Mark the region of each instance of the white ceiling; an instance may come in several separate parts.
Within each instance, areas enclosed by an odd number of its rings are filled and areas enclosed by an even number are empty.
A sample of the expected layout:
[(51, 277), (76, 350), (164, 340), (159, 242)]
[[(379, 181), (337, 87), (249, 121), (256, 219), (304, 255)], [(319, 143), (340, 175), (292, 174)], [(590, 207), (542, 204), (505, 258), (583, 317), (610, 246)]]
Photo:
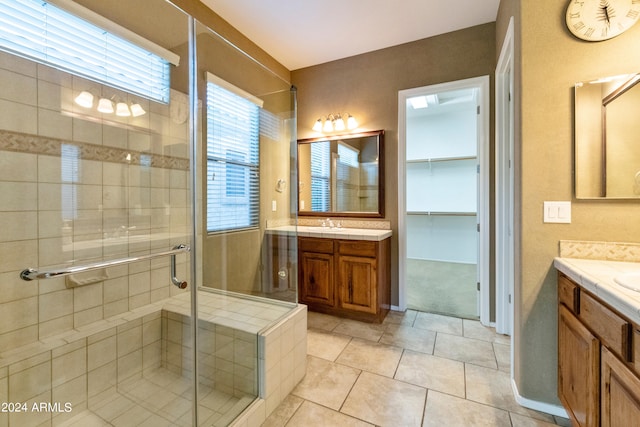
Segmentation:
[(499, 0), (256, 0), (200, 0), (206, 5), (290, 70), (294, 70), (437, 35), (485, 23), (496, 21)]

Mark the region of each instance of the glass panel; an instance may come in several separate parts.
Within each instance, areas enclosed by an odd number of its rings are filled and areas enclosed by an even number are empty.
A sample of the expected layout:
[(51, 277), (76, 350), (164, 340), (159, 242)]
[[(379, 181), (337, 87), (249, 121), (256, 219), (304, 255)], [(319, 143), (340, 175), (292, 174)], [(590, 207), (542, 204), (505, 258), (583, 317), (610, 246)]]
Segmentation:
[[(0, 370), (0, 402), (24, 402), (25, 412), (0, 413), (0, 425), (80, 425), (107, 424), (197, 425), (228, 425), (258, 396), (266, 396), (264, 358), (258, 358), (258, 348), (267, 346), (264, 332), (284, 318), (293, 332), (292, 322), (305, 323), (301, 310), (289, 317), (297, 299), (297, 251), (295, 229), (297, 196), (295, 170), (295, 94), (285, 82), (205, 27), (197, 26), (198, 59), (197, 86), (201, 110), (190, 118), (189, 67), (189, 17), (165, 0), (121, 3), (83, 0), (89, 9), (183, 58), (180, 66), (171, 65), (170, 104), (159, 103), (10, 53), (0, 52), (0, 167), (0, 222), (11, 225), (0, 230)], [(206, 150), (207, 120), (205, 70), (260, 100), (258, 171), (241, 169), (246, 159), (241, 147), (230, 145), (224, 171), (232, 177), (224, 191), (226, 197), (244, 198), (242, 182), (258, 179), (257, 226), (251, 230), (205, 234)], [(37, 275), (87, 265), (94, 266), (90, 271), (25, 281)], [(117, 100), (136, 107), (128, 117), (117, 115)], [(174, 265), (165, 253), (180, 245), (190, 245), (193, 251), (176, 253)], [(191, 124), (200, 132), (195, 142), (197, 161), (191, 162)], [(297, 381), (305, 358), (287, 366)], [(304, 354), (305, 340), (298, 337), (291, 353)], [(154, 20), (139, 20), (150, 8), (154, 11)], [(95, 266), (104, 262), (117, 262), (116, 266)], [(193, 227), (192, 210), (198, 219)]]
[[(0, 53), (0, 149), (0, 221), (6, 225), (0, 233), (0, 274), (3, 285), (0, 301), (0, 402), (25, 402), (26, 411), (0, 414), (0, 425), (121, 424), (191, 425), (194, 369), (191, 354), (190, 305), (191, 273), (189, 253), (176, 255), (176, 277), (190, 285), (183, 291), (172, 284), (170, 258), (166, 256), (64, 276), (27, 282), (19, 279), (20, 270), (31, 268), (44, 271), (156, 254), (179, 244), (191, 244), (188, 116), (174, 113), (187, 110), (186, 86), (175, 83), (186, 80), (188, 68), (171, 66), (171, 104), (157, 102), (58, 69), (59, 64), (47, 65), (4, 52)], [(147, 0), (142, 4), (109, 2), (109, 20), (171, 51), (188, 43), (188, 16), (163, 0)], [(99, 97), (139, 105), (138, 115), (125, 117), (96, 110)], [(171, 38), (154, 30), (163, 21), (171, 21)], [(154, 22), (137, 19), (151, 9), (155, 12)], [(82, 91), (94, 95), (92, 106), (81, 96)], [(135, 76), (135, 72), (124, 68), (118, 72)], [(95, 1), (95, 7), (105, 7), (104, 2)]]
[[(199, 328), (198, 332), (199, 382), (199, 424), (204, 425), (226, 425), (244, 410), (259, 395), (264, 396), (265, 362), (259, 364), (258, 341), (265, 338), (260, 333), (291, 311), (297, 300), (297, 247), (295, 235), (296, 204), (295, 179), (295, 149), (291, 146), (295, 138), (295, 93), (290, 90), (290, 85), (199, 22), (196, 26), (197, 40), (197, 71), (198, 91), (203, 107), (199, 143), (203, 158), (198, 164), (201, 169), (199, 176), (203, 177), (204, 219), (208, 232), (202, 239), (202, 286), (198, 294)], [(272, 229), (288, 225), (294, 232), (290, 235), (275, 234)]]

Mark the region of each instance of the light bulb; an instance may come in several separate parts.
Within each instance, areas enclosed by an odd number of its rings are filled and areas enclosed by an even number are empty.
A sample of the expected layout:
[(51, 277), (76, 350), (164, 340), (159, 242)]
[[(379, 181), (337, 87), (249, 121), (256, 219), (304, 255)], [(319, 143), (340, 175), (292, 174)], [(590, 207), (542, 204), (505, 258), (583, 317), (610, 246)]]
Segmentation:
[(122, 117), (127, 117), (131, 115), (131, 110), (130, 112), (129, 108), (125, 102), (118, 102), (116, 106), (116, 115)]
[(93, 105), (93, 96), (90, 92), (86, 91), (82, 91), (75, 99), (76, 104), (77, 104), (85, 108), (91, 108)]
[(135, 117), (137, 117), (145, 114), (146, 112), (140, 104), (136, 103), (134, 104), (132, 104), (130, 108), (131, 112), (131, 114)]
[(354, 129), (358, 127), (358, 123), (354, 117), (350, 115), (349, 116), (347, 120), (347, 126), (349, 130), (350, 130)]
[(333, 123), (333, 121), (328, 118), (327, 119), (324, 123), (323, 128), (324, 133), (325, 132), (332, 132), (334, 128)]
[(320, 132), (322, 129), (322, 120), (319, 118), (314, 124), (312, 128), (312, 130), (316, 132)]
[(345, 129), (345, 125), (344, 121), (340, 115), (338, 115), (337, 119), (335, 120), (334, 129), (338, 131), (342, 131)]
[(113, 104), (109, 99), (105, 98), (101, 98), (99, 101), (97, 109), (99, 112), (104, 113), (110, 114), (114, 112), (113, 105)]

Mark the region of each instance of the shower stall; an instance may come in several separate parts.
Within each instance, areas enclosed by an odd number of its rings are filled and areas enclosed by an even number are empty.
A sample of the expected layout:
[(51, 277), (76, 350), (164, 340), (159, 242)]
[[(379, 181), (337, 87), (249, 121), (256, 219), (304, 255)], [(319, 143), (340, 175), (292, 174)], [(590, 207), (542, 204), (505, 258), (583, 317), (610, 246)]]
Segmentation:
[(85, 0), (7, 0), (0, 7), (0, 239), (0, 427), (113, 425), (120, 426), (217, 426), (258, 424), (276, 407), (304, 375), (306, 352), (306, 309), (296, 303), (297, 253), (295, 234), (282, 236), (270, 229), (296, 223), (295, 158), (296, 94), (290, 83), (210, 27), (218, 20), (198, 2), (157, 0), (140, 2)]

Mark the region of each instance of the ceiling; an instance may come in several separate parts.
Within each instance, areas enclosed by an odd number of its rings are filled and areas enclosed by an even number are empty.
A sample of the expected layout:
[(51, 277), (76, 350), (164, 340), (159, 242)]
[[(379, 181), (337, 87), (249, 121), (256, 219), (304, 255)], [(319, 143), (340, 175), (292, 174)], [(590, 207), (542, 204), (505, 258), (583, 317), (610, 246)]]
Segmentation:
[(206, 5), (290, 70), (294, 70), (437, 35), (473, 26), (495, 21), (500, 0), (279, 0), (200, 0)]

